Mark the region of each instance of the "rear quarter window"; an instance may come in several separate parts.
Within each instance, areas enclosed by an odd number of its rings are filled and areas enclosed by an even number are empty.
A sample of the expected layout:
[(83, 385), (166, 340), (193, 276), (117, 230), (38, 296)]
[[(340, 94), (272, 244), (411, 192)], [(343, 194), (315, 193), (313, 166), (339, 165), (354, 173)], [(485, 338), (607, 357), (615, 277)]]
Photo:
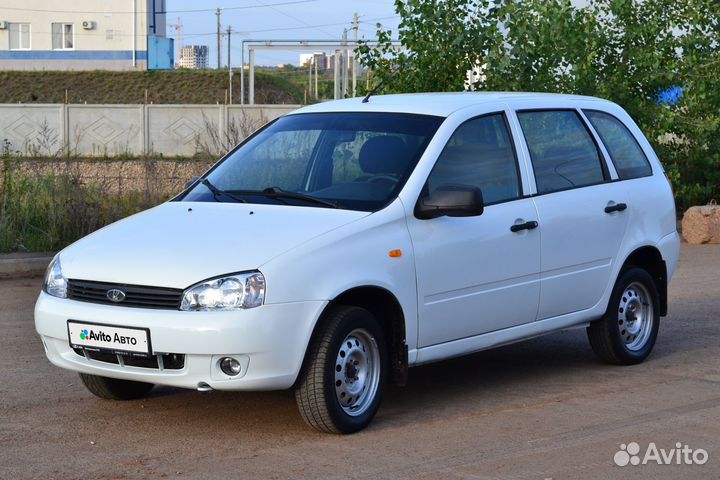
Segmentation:
[(652, 175), (652, 170), (648, 159), (634, 136), (622, 122), (610, 114), (601, 111), (587, 110), (583, 112), (597, 132), (606, 148), (617, 171), (620, 179), (629, 179), (643, 177)]

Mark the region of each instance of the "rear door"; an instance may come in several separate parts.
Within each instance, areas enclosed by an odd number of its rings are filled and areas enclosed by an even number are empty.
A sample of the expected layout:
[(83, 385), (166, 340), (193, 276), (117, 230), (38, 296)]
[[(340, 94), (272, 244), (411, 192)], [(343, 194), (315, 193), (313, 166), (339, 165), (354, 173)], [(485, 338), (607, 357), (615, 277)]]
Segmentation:
[(599, 301), (610, 279), (612, 266), (624, 237), (628, 225), (627, 194), (621, 183), (612, 181), (610, 168), (594, 135), (585, 122), (584, 116), (577, 109), (534, 109), (517, 111), (517, 117), (523, 133), (533, 170), (536, 192), (533, 197), (538, 213), (541, 237), (541, 291), (537, 319), (543, 319), (591, 308)]

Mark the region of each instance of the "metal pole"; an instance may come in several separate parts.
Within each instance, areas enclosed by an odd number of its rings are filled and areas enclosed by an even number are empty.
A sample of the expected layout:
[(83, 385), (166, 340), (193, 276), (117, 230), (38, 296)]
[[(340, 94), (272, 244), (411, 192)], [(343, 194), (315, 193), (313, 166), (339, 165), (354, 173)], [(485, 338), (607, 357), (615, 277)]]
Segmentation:
[(343, 45), (345, 46), (343, 54), (342, 63), (342, 98), (345, 98), (347, 96), (348, 86), (348, 64), (349, 60), (348, 56), (347, 39), (347, 29), (344, 29), (343, 34)]
[(359, 14), (355, 13), (353, 22), (354, 38), (354, 47), (352, 59), (352, 96), (355, 97), (356, 95), (357, 79), (357, 68), (358, 64), (356, 56), (356, 49), (358, 45), (358, 41), (359, 27), (358, 25), (359, 21), (358, 15)]
[(309, 96), (312, 96), (312, 66), (314, 58), (315, 57), (310, 57), (310, 61), (308, 63), (308, 92)]
[(318, 83), (318, 66), (317, 62), (314, 62), (315, 83), (315, 98), (317, 99), (319, 98)]
[(217, 17), (217, 68), (220, 69), (221, 67), (221, 60), (222, 42), (221, 38), (222, 34), (221, 29), (221, 9), (217, 8), (215, 13)]
[[(321, 47), (321, 45), (310, 45), (313, 44), (317, 44), (321, 43), (330, 44), (329, 47), (333, 47), (342, 41), (341, 40), (335, 39), (317, 39), (309, 38), (293, 39), (271, 40), (261, 38), (257, 39), (250, 38), (245, 40), (248, 43), (258, 43), (266, 46), (277, 45), (283, 45), (289, 43), (297, 44), (298, 49), (306, 50), (314, 46)], [(378, 39), (367, 39), (366, 41), (371, 44), (377, 44)], [(399, 41), (395, 40), (391, 41), (392, 45), (397, 45)]]
[(233, 104), (233, 85), (232, 83), (233, 73), (231, 61), (231, 41), (232, 27), (228, 25), (227, 34), (228, 38), (227, 47), (228, 64), (229, 76), (229, 104)]
[(241, 62), (240, 95), (241, 96), (240, 103), (243, 106), (245, 102), (244, 97), (245, 90), (244, 77), (244, 64), (245, 66), (244, 55), (245, 42), (243, 39), (241, 42)]
[(334, 99), (336, 100), (340, 98), (340, 73), (339, 69), (340, 65), (340, 50), (335, 50), (334, 53)]
[(254, 104), (254, 64), (255, 60), (254, 59), (255, 53), (254, 49), (250, 48), (249, 51), (249, 86), (248, 103), (252, 105)]

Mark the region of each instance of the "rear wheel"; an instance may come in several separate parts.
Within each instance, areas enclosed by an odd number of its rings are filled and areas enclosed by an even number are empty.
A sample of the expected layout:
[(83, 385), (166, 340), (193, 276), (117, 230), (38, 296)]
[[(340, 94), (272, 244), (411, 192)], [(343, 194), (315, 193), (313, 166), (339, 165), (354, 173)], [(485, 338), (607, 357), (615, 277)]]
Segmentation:
[(92, 393), (96, 396), (104, 399), (115, 400), (131, 400), (143, 398), (151, 391), (154, 386), (153, 384), (105, 377), (81, 373), (79, 375), (84, 386)]
[(324, 330), (316, 336), (309, 348), (307, 360), (295, 393), (298, 406), (303, 419), (311, 426), (320, 431), (334, 433), (353, 433), (366, 427), (377, 412), (384, 389), (386, 369), (386, 347), (382, 329), (373, 315), (363, 308), (342, 306), (335, 308), (327, 314)]
[(648, 272), (638, 267), (631, 267), (620, 274), (612, 293), (607, 311), (603, 318), (591, 324), (587, 330), (591, 346), (598, 357), (610, 363), (627, 365), (640, 363), (648, 357), (655, 343), (659, 328), (659, 297), (656, 285)]

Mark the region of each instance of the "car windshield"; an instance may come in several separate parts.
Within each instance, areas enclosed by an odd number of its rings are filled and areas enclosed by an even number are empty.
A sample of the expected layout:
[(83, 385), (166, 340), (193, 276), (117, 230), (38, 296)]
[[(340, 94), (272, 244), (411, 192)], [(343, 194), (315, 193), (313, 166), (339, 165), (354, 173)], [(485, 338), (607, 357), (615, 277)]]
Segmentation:
[(400, 191), (443, 118), (433, 116), (391, 113), (364, 113), (315, 113), (291, 115), (279, 119), (256, 134), (231, 153), (182, 197), (181, 201), (203, 201), (265, 203), (375, 211), (387, 205)]

